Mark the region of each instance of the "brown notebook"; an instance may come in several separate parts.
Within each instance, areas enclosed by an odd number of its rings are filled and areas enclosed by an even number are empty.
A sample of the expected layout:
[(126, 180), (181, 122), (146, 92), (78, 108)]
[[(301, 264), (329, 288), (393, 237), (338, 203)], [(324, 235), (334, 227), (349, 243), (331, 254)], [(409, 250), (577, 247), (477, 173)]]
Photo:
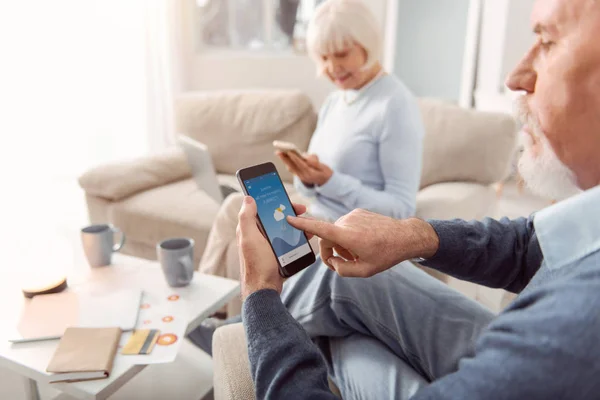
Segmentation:
[(73, 327), (66, 329), (52, 358), (47, 368), (47, 372), (51, 372), (50, 383), (57, 382), (71, 382), (107, 378), (112, 370), (113, 362), (122, 332), (120, 328), (77, 328)]

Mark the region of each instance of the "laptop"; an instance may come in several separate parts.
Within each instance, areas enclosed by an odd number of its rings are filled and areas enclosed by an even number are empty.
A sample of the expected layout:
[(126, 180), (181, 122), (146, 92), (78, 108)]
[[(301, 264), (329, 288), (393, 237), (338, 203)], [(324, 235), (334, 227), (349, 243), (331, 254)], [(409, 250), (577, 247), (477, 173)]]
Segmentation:
[(219, 184), (216, 172), (208, 149), (204, 144), (184, 135), (178, 135), (178, 141), (185, 153), (192, 172), (193, 177), (199, 189), (204, 191), (220, 205), (226, 197), (233, 193), (239, 192), (239, 190), (227, 185), (223, 185)]

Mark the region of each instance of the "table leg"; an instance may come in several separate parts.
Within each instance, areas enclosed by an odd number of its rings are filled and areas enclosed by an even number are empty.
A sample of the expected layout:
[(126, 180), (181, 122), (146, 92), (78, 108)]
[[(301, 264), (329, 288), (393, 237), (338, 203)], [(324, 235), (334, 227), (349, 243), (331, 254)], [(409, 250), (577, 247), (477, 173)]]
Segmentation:
[(25, 387), (25, 394), (27, 399), (30, 400), (40, 400), (40, 396), (37, 381), (36, 381), (32, 379), (26, 378)]

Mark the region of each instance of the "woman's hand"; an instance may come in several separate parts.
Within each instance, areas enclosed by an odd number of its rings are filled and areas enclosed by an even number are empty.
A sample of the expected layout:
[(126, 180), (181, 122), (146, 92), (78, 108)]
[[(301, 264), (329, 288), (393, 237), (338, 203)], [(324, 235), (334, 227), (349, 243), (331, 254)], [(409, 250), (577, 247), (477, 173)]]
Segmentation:
[(292, 151), (286, 152), (277, 151), (276, 154), (284, 163), (289, 172), (296, 176), (307, 186), (317, 185), (321, 186), (328, 182), (333, 174), (333, 170), (326, 165), (320, 162), (317, 156), (313, 154), (308, 154), (304, 156), (301, 156), (297, 153)]

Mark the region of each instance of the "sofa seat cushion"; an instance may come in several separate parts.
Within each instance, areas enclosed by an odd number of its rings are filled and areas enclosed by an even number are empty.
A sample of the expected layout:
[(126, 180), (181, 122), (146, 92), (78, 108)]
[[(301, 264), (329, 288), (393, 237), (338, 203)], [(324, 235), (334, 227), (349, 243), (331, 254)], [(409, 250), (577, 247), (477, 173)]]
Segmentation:
[(197, 189), (196, 183), (191, 178), (145, 191), (113, 204), (109, 211), (109, 218), (112, 223), (121, 228), (130, 240), (152, 246), (169, 237), (191, 237), (196, 241), (195, 258), (203, 252), (208, 234), (219, 207), (217, 203), (205, 193)]
[(423, 219), (438, 219), (442, 220), (459, 218), (468, 220), (484, 218), (492, 213), (496, 204), (496, 193), (492, 185), (482, 185), (474, 183), (458, 182), (448, 182), (431, 185), (417, 193), (416, 206), (416, 216)]

